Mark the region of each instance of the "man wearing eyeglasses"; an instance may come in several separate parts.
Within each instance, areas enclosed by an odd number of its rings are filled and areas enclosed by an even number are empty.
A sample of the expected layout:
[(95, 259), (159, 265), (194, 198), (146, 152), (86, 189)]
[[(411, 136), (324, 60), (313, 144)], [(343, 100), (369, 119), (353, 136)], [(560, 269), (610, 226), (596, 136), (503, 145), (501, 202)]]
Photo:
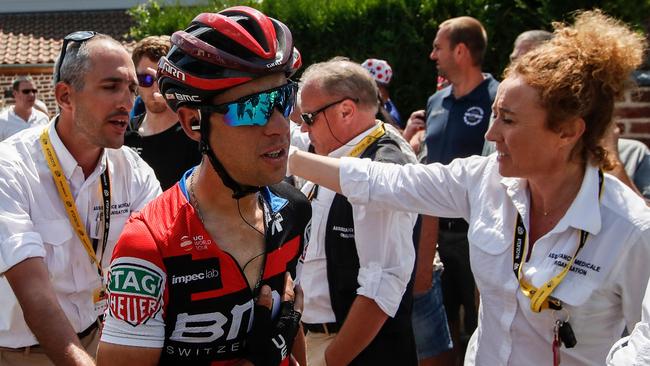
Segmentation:
[(99, 321), (106, 308), (104, 269), (108, 267), (110, 255), (129, 215), (160, 193), (160, 186), (151, 168), (132, 150), (122, 146), (136, 87), (135, 69), (127, 51), (121, 44), (110, 37), (92, 32), (75, 32), (65, 37), (55, 69), (55, 96), (61, 112), (48, 125), (19, 132), (0, 143), (0, 310), (0, 365), (92, 365), (99, 338)]
[[(415, 345), (411, 325), (411, 275), (414, 265), (415, 251), (412, 237), (416, 216), (412, 214), (352, 205), (341, 195), (309, 182), (302, 189), (312, 204), (312, 222), (302, 270), (301, 281), (305, 297), (304, 303), (303, 326), (307, 329), (306, 340), (308, 365), (417, 365)], [(378, 89), (371, 75), (360, 65), (342, 58), (336, 58), (329, 61), (312, 65), (302, 74), (299, 98), (303, 132), (307, 134), (316, 154), (337, 157), (351, 156), (401, 164), (415, 162), (415, 157), (399, 134), (375, 119), (378, 107)]]
[(163, 190), (170, 188), (178, 181), (186, 170), (194, 166), (200, 162), (201, 156), (197, 142), (189, 138), (183, 130), (174, 111), (169, 108), (160, 90), (156, 79), (157, 65), (160, 58), (168, 53), (171, 44), (169, 36), (151, 36), (143, 39), (135, 45), (132, 54), (138, 80), (138, 93), (144, 102), (145, 112), (131, 119), (125, 138), (125, 144), (135, 150), (154, 170)]
[[(304, 365), (304, 342), (299, 327), (302, 295), (289, 278), (297, 277), (305, 230), (311, 216), (309, 203), (300, 192), (282, 180), (285, 174), (289, 147), (289, 125), (287, 119), (293, 108), (297, 86), (289, 78), (301, 65), (300, 53), (294, 48), (291, 32), (283, 23), (249, 7), (237, 6), (214, 13), (198, 14), (186, 29), (174, 33), (171, 38), (172, 48), (159, 62), (158, 81), (161, 92), (178, 117), (189, 138), (200, 143), (203, 156), (201, 163), (188, 171), (179, 182), (131, 218), (116, 246), (109, 273), (109, 306), (98, 352), (98, 365), (287, 365), (294, 358)], [(130, 279), (142, 279), (143, 286), (134, 288)]]
[(33, 79), (28, 76), (21, 76), (13, 80), (12, 86), (13, 90), (12, 92), (15, 100), (15, 105), (7, 108), (0, 112), (0, 141), (1, 141), (19, 131), (30, 127), (44, 125), (48, 123), (48, 116), (34, 107), (38, 90), (34, 86)]

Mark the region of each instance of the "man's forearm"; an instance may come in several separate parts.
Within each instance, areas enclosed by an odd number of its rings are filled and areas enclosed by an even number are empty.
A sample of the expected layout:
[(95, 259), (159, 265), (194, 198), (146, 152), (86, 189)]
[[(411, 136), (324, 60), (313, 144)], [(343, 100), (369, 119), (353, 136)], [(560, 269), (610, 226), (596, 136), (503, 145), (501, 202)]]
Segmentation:
[(388, 318), (388, 315), (381, 310), (374, 300), (358, 294), (349, 311), (345, 321), (341, 329), (327, 349), (325, 353), (325, 358), (328, 366), (347, 365), (370, 344)]
[(48, 272), (42, 258), (30, 258), (9, 269), (5, 274), (20, 304), (27, 324), (50, 359), (57, 365), (94, 365), (94, 361), (84, 350), (74, 330), (59, 304), (50, 281)]

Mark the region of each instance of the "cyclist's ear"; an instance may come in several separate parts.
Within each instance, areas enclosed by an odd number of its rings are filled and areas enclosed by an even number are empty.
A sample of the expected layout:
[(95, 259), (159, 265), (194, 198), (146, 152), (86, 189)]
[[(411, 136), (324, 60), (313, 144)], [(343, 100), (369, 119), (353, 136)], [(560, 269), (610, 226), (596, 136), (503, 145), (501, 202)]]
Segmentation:
[(178, 107), (177, 113), (180, 123), (183, 129), (187, 136), (193, 140), (198, 141), (200, 140), (200, 120), (201, 118), (199, 110), (184, 106)]

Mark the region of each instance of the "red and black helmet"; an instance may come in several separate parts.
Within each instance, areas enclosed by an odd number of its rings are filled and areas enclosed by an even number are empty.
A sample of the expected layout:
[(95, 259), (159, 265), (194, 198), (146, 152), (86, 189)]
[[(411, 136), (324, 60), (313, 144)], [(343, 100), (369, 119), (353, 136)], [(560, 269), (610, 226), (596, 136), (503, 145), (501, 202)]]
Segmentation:
[(171, 36), (172, 47), (167, 56), (160, 58), (157, 77), (160, 89), (170, 107), (175, 111), (182, 104), (201, 104), (220, 92), (259, 77), (283, 71), (290, 77), (302, 64), (300, 53), (294, 47), (291, 32), (282, 22), (267, 16), (255, 9), (244, 6), (234, 6), (215, 13), (202, 13), (195, 17), (186, 30), (176, 32)]

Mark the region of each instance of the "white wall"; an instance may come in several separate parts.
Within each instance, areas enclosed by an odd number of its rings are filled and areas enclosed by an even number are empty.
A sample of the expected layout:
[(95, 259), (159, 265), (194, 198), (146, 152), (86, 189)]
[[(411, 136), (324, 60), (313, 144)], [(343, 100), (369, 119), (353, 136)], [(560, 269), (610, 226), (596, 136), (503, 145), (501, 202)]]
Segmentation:
[[(38, 12), (49, 11), (93, 10), (114, 9), (124, 9), (132, 7), (138, 4), (145, 3), (147, 0), (0, 0), (0, 13)], [(205, 3), (205, 0), (179, 0), (179, 3), (185, 5)], [(175, 0), (168, 1), (170, 3), (175, 3)]]

